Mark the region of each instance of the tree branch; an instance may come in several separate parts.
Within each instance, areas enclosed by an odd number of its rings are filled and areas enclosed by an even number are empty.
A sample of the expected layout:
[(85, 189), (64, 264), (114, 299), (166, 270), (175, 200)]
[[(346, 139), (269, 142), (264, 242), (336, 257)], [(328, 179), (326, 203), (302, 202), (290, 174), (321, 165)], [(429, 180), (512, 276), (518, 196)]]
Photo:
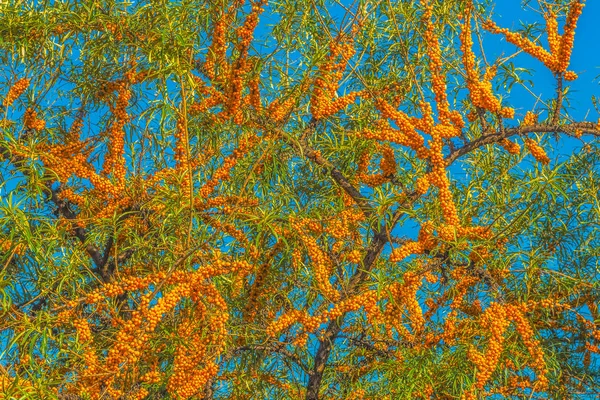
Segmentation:
[[(368, 276), (368, 273), (372, 270), (384, 247), (388, 240), (387, 231), (391, 231), (404, 213), (403, 209), (413, 204), (419, 196), (413, 192), (405, 200), (405, 204), (396, 211), (389, 223), (382, 226), (374, 236), (368, 247), (362, 263), (363, 269), (358, 268), (350, 279), (347, 292), (342, 296), (342, 300), (355, 292)], [(309, 374), (309, 378), (306, 395), (306, 400), (318, 400), (322, 379), (332, 348), (334, 342), (339, 335), (344, 318), (349, 313), (344, 313), (337, 319), (330, 321), (319, 343), (315, 357), (313, 371)]]
[(562, 75), (559, 74), (557, 77), (557, 87), (556, 92), (557, 90), (556, 102), (552, 117), (552, 123), (553, 125), (557, 125), (559, 121), (560, 113), (562, 107), (563, 97), (563, 79)]
[[(105, 258), (96, 246), (87, 242), (87, 234), (84, 228), (78, 226), (73, 229), (73, 233), (85, 247), (86, 251), (94, 263), (96, 270), (100, 272), (100, 276), (104, 282), (110, 281), (111, 277), (104, 269), (106, 262)], [(76, 219), (76, 214), (71, 210), (69, 202), (64, 199), (60, 199), (59, 196), (60, 189), (52, 189), (48, 183), (47, 186), (50, 198), (50, 200), (57, 206), (56, 215), (58, 216), (62, 216), (70, 220)]]
[[(338, 169), (328, 160), (323, 157), (314, 149), (308, 143), (308, 137), (311, 131), (315, 128), (316, 121), (312, 120), (301, 135), (297, 142), (286, 137), (286, 133), (276, 127), (268, 128), (279, 137), (286, 141), (286, 143), (293, 147), (300, 153), (304, 155), (309, 159), (325, 169), (330, 176), (355, 202), (361, 209), (367, 217), (371, 215), (373, 211), (373, 207), (369, 204), (368, 199), (363, 196), (357, 188), (352, 185), (339, 169)], [(267, 122), (261, 120), (261, 124), (267, 125)]]
[(524, 127), (519, 127), (504, 129), (504, 132), (500, 131), (482, 136), (457, 149), (449, 154), (445, 159), (447, 167), (460, 157), (488, 144), (497, 143), (506, 138), (517, 135), (524, 135), (529, 133), (538, 132), (542, 133), (561, 132), (571, 136), (575, 136), (575, 131), (580, 130), (585, 133), (600, 137), (600, 131), (595, 123), (587, 122), (580, 122), (561, 125), (557, 124), (540, 124)]

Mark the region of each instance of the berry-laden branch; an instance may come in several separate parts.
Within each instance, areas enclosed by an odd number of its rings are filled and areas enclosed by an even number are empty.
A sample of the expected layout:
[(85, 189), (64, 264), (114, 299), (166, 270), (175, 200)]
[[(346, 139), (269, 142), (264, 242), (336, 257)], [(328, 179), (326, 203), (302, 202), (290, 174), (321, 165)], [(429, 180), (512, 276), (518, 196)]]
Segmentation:
[(531, 125), (525, 123), (518, 127), (510, 128), (505, 128), (504, 130), (491, 133), (487, 133), (450, 153), (445, 159), (448, 166), (459, 158), (472, 152), (486, 145), (496, 143), (502, 143), (502, 141), (512, 136), (524, 136), (530, 133), (550, 133), (561, 132), (573, 137), (579, 137), (584, 133), (600, 137), (600, 130), (597, 124), (586, 122), (576, 122), (564, 124), (535, 124)]

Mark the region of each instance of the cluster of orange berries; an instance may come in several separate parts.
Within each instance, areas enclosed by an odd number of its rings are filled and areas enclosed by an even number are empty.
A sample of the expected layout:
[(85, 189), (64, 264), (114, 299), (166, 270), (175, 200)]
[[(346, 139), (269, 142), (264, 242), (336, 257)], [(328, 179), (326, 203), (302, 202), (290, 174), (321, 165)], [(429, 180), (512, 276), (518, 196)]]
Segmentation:
[(425, 250), (430, 250), (435, 246), (436, 242), (432, 233), (433, 229), (431, 222), (424, 222), (422, 225), (418, 235), (417, 241), (407, 241), (399, 247), (392, 250), (389, 260), (392, 262), (398, 262), (413, 254), (422, 254)]
[(144, 312), (147, 322), (144, 327), (145, 331), (149, 333), (153, 332), (160, 322), (165, 314), (174, 308), (183, 296), (189, 295), (190, 289), (189, 284), (184, 282), (176, 286), (170, 291), (159, 298), (156, 305), (147, 311)]
[(175, 362), (173, 375), (171, 376), (167, 387), (169, 392), (176, 395), (180, 398), (187, 399), (191, 397), (199, 391), (210, 379), (216, 375), (218, 371), (218, 367), (214, 362), (210, 361), (201, 369), (193, 368), (197, 364), (194, 362), (184, 362), (186, 352), (182, 351), (176, 354), (176, 358), (177, 362)]
[(428, 180), (427, 176), (423, 176), (423, 177), (418, 178), (415, 183), (415, 192), (419, 195), (424, 195), (429, 190), (430, 184), (429, 180)]
[(546, 22), (546, 26), (547, 38), (551, 54), (558, 54), (560, 51), (560, 47), (561, 37), (558, 31), (558, 22), (556, 14), (550, 9), (544, 14), (544, 18)]
[(86, 346), (84, 351), (83, 358), (85, 369), (81, 372), (81, 376), (78, 382), (80, 390), (80, 394), (86, 394), (95, 400), (100, 399), (101, 389), (101, 385), (97, 377), (100, 372), (100, 364), (94, 346)]
[(383, 175), (387, 177), (395, 175), (397, 167), (395, 157), (394, 150), (390, 145), (382, 146), (382, 158), (380, 162), (380, 166)]
[(491, 80), (495, 74), (497, 68), (493, 67), (487, 69), (482, 79), (480, 80), (475, 61), (475, 56), (472, 49), (473, 43), (471, 35), (470, 18), (471, 18), (472, 4), (469, 3), (465, 10), (465, 19), (460, 36), (461, 43), (460, 48), (463, 55), (463, 63), (467, 76), (467, 85), (471, 102), (475, 106), (493, 113), (498, 113), (505, 118), (514, 118), (514, 109), (501, 106), (499, 99), (494, 94), (492, 88)]
[(106, 363), (106, 368), (110, 371), (117, 372), (121, 363), (125, 361), (130, 365), (135, 365), (142, 355), (143, 347), (149, 339), (149, 336), (142, 327), (143, 321), (143, 315), (141, 311), (134, 311), (130, 320), (124, 321), (120, 329), (117, 333), (115, 342), (108, 352)]
[(529, 138), (525, 140), (525, 144), (527, 148), (535, 159), (539, 162), (545, 165), (547, 165), (550, 161), (550, 160), (543, 148), (533, 140)]
[(227, 118), (233, 116), (234, 123), (239, 124), (242, 122), (243, 115), (241, 111), (242, 101), (242, 93), (244, 86), (244, 77), (248, 71), (248, 62), (244, 59), (238, 59), (231, 69), (230, 77), (227, 82), (228, 83), (226, 95), (226, 107), (224, 111), (224, 117)]
[(270, 323), (266, 330), (267, 337), (275, 337), (280, 333), (288, 329), (289, 327), (298, 322), (304, 324), (312, 318), (306, 312), (301, 310), (294, 309), (287, 312), (282, 315), (276, 320)]
[(75, 327), (80, 343), (84, 343), (88, 342), (92, 340), (92, 334), (87, 319), (80, 318), (73, 321), (73, 326)]
[(458, 335), (458, 320), (457, 316), (458, 314), (456, 310), (451, 310), (448, 314), (444, 322), (443, 329), (439, 337), (445, 344), (449, 345), (453, 345)]
[(187, 154), (187, 137), (186, 130), (187, 130), (185, 117), (182, 115), (180, 115), (176, 122), (176, 128), (174, 136), (175, 140), (175, 147), (174, 156), (176, 163), (176, 169), (187, 168), (187, 163), (188, 159)]
[[(298, 93), (303, 94), (309, 88), (310, 82), (309, 80), (305, 79), (294, 90), (289, 92), (287, 96), (274, 99), (267, 107), (267, 114), (272, 121), (279, 123), (283, 122), (287, 116), (291, 113), (298, 99)], [(252, 99), (252, 86), (250, 86), (251, 96)]]
[(108, 154), (106, 155), (103, 167), (103, 172), (106, 176), (112, 171), (114, 177), (116, 182), (116, 190), (120, 192), (124, 191), (125, 187), (125, 161), (124, 156), (125, 136), (124, 127), (128, 119), (126, 108), (131, 97), (131, 92), (124, 84), (120, 84), (117, 90), (118, 94), (116, 104), (113, 110), (115, 120), (109, 130), (109, 137)]
[(283, 122), (286, 117), (291, 111), (297, 100), (298, 99), (294, 96), (291, 95), (284, 99), (278, 98), (269, 104), (267, 108), (268, 114), (273, 121), (278, 122)]
[(231, 169), (237, 164), (238, 160), (254, 147), (258, 142), (259, 138), (255, 135), (250, 135), (250, 136), (242, 140), (237, 148), (229, 156), (225, 157), (222, 165), (215, 171), (213, 175), (198, 191), (200, 198), (205, 198), (210, 195), (221, 180), (225, 180), (229, 178)]
[[(564, 31), (561, 40), (559, 51), (555, 55), (557, 58), (557, 71), (562, 72), (566, 71), (570, 61), (574, 40), (575, 29), (579, 18), (582, 13), (584, 5), (583, 1), (579, 0), (575, 0), (570, 4), (565, 26), (564, 27)], [(566, 76), (565, 74), (565, 79), (570, 79)], [(575, 79), (576, 75), (574, 75)]]
[(544, 356), (540, 342), (534, 337), (534, 333), (529, 323), (526, 318), (524, 313), (527, 309), (526, 305), (510, 305), (506, 307), (508, 310), (510, 318), (515, 324), (517, 332), (520, 334), (522, 340), (529, 352), (532, 358), (532, 362), (531, 365), (537, 374), (537, 381), (541, 388), (545, 388), (548, 383), (547, 373), (548, 371), (544, 360)]
[(535, 44), (521, 34), (512, 32), (506, 28), (499, 28), (493, 21), (489, 20), (483, 24), (483, 28), (495, 34), (503, 34), (508, 42), (513, 44), (522, 49), (522, 50), (536, 58), (545, 64), (549, 69), (554, 70), (556, 61), (552, 54), (551, 54), (541, 47)]
[[(433, 129), (435, 122), (433, 118), (433, 109), (430, 103), (424, 101), (420, 101), (418, 105), (421, 112), (421, 117), (410, 117), (410, 122), (413, 126), (415, 128), (430, 135)], [(452, 119), (458, 116), (462, 120), (459, 113), (451, 112)]]
[[(407, 343), (415, 343), (415, 337), (404, 324), (403, 318), (404, 310), (401, 303), (392, 302), (390, 298), (380, 320), (372, 319), (376, 322), (382, 322), (388, 338), (390, 339), (394, 339), (394, 330), (401, 339), (403, 341)], [(391, 286), (390, 289), (392, 293), (397, 295), (398, 291), (401, 290), (401, 285), (396, 284)], [(401, 359), (402, 355), (399, 351), (397, 356)]]
[(417, 298), (417, 293), (421, 285), (421, 277), (413, 272), (409, 271), (404, 274), (402, 288), (393, 295), (399, 304), (404, 304), (408, 314), (412, 329), (415, 334), (422, 332), (425, 322), (422, 310)]
[(367, 174), (366, 172), (370, 163), (371, 155), (369, 151), (365, 150), (360, 156), (358, 164), (358, 168), (357, 175), (358, 179), (363, 183), (368, 185), (372, 187), (377, 186), (382, 184), (386, 181), (385, 177), (381, 174), (377, 174), (373, 175)]
[(501, 305), (497, 303), (492, 303), (486, 310), (481, 317), (482, 326), (490, 332), (491, 336), (485, 353), (481, 353), (472, 347), (468, 352), (468, 356), (477, 368), (477, 380), (475, 387), (482, 389), (489, 380), (496, 369), (499, 360), (503, 349), (504, 338), (504, 334), (510, 324), (505, 308)]
[(427, 48), (427, 52), (429, 59), (429, 65), (432, 77), (432, 90), (435, 96), (435, 100), (438, 109), (439, 119), (442, 124), (446, 124), (449, 120), (450, 110), (446, 90), (446, 83), (445, 76), (442, 71), (442, 60), (441, 58), (442, 52), (440, 48), (438, 38), (435, 32), (435, 25), (432, 20), (433, 10), (433, 6), (429, 0), (421, 0), (420, 2), (424, 9), (422, 19), (426, 27), (424, 38)]
[[(494, 236), (494, 235), (490, 227), (480, 226), (457, 226), (457, 232), (458, 236), (478, 240), (488, 240)], [(497, 245), (500, 250), (503, 241), (498, 241)]]
[(415, 254), (419, 254), (423, 253), (424, 249), (423, 244), (417, 241), (409, 241), (392, 250), (389, 259), (392, 262), (397, 262), (401, 261), (411, 255)]
[(173, 275), (167, 282), (179, 282), (191, 279), (197, 279), (201, 280), (229, 273), (237, 274), (243, 277), (247, 276), (253, 269), (253, 265), (244, 260), (230, 260), (216, 259), (211, 264), (199, 269), (192, 274), (184, 273), (179, 274), (175, 273)]
[(137, 390), (133, 393), (128, 394), (126, 398), (133, 400), (141, 400), (146, 399), (149, 393), (148, 389), (142, 387)]
[(521, 124), (523, 126), (530, 126), (535, 125), (538, 121), (538, 114), (534, 113), (530, 111), (527, 111), (525, 115)]
[(69, 307), (57, 313), (55, 324), (56, 322), (56, 325), (61, 325), (70, 323), (72, 322), (75, 311), (72, 309), (77, 305), (70, 306), (72, 305), (68, 305)]
[(452, 297), (452, 301), (450, 307), (454, 310), (460, 309), (464, 303), (464, 298), (466, 294), (470, 287), (477, 283), (477, 278), (469, 274), (464, 267), (458, 267), (451, 271), (450, 276), (456, 283), (454, 287), (454, 293)]
[(238, 124), (242, 123), (243, 115), (241, 111), (242, 101), (242, 93), (244, 89), (244, 80), (252, 65), (247, 60), (249, 46), (253, 38), (254, 31), (258, 23), (258, 16), (264, 10), (259, 4), (253, 4), (252, 10), (247, 16), (242, 26), (237, 29), (238, 41), (236, 46), (239, 52), (239, 56), (231, 66), (229, 73), (229, 77), (227, 81), (226, 94), (227, 99), (225, 113), (227, 117), (232, 116), (234, 123)]
[(569, 81), (573, 81), (577, 79), (578, 77), (578, 75), (573, 71), (566, 71), (564, 74), (564, 76), (565, 80)]
[[(193, 316), (180, 325), (177, 333), (178, 337), (186, 339), (184, 343), (177, 346), (173, 368), (173, 373), (168, 381), (167, 388), (170, 393), (186, 399), (198, 392), (218, 371), (218, 367), (210, 357), (218, 355), (222, 349), (225, 336), (225, 327), (228, 317), (227, 312), (219, 312), (208, 320), (204, 317), (205, 309), (198, 301), (196, 311)], [(222, 296), (218, 295), (211, 300), (218, 310), (226, 310)], [(210, 328), (210, 333), (203, 329), (199, 330), (196, 326), (197, 322), (205, 320)], [(201, 289), (210, 289), (201, 295), (209, 296), (218, 293), (213, 286), (209, 285)], [(214, 354), (207, 354), (210, 348)]]
[(81, 207), (85, 204), (85, 200), (83, 196), (78, 194), (74, 192), (72, 188), (65, 188), (59, 192), (58, 197), (66, 200), (70, 203), (78, 206)]
[(454, 231), (460, 224), (456, 207), (452, 197), (452, 193), (450, 190), (449, 185), (445, 185), (439, 188), (439, 199), (443, 214), (447, 224), (444, 230), (444, 226), (439, 227), (438, 232), (441, 238), (445, 240), (452, 240), (455, 238)]
[[(411, 148), (416, 151), (418, 151), (423, 148), (424, 142), (424, 138), (415, 131), (415, 128), (410, 118), (403, 112), (396, 109), (385, 100), (379, 98), (375, 100), (375, 106), (381, 114), (383, 118), (392, 120), (398, 127), (399, 131), (393, 129), (386, 123), (388, 127), (387, 131), (383, 131), (377, 134), (377, 139), (391, 141)], [(382, 128), (381, 124), (379, 124), (378, 128)]]
[(346, 313), (359, 310), (360, 308), (364, 308), (365, 313), (368, 315), (377, 315), (381, 313), (377, 304), (378, 298), (377, 290), (367, 290), (365, 292), (355, 296), (344, 299), (339, 302), (331, 309), (321, 315), (320, 319), (322, 323), (328, 320), (334, 320), (340, 317)]
[[(310, 110), (313, 117), (317, 120), (331, 116), (354, 102), (361, 92), (353, 92), (341, 97), (337, 97), (337, 90), (348, 61), (352, 58), (355, 52), (352, 39), (343, 40), (342, 37), (330, 44), (330, 52), (325, 62), (319, 67), (319, 74), (314, 83), (314, 87), (310, 102)], [(341, 61), (335, 62), (340, 57)]]
[(300, 323), (303, 328), (298, 334), (298, 337), (294, 340), (295, 345), (301, 346), (305, 344), (308, 333), (315, 332), (322, 323), (338, 318), (348, 312), (356, 311), (363, 308), (368, 317), (379, 316), (381, 313), (377, 304), (378, 296), (377, 291), (369, 290), (358, 295), (344, 299), (335, 304), (332, 308), (318, 315), (314, 316), (309, 315), (306, 311), (294, 309), (287, 312), (282, 315), (268, 326), (266, 334), (270, 337), (274, 337), (287, 329), (296, 323)]
[(513, 142), (506, 138), (504, 138), (500, 143), (500, 144), (508, 153), (516, 155), (520, 153), (521, 148), (520, 147), (518, 143)]
[(256, 112), (260, 113), (262, 110), (261, 100), (260, 93), (260, 75), (248, 81), (249, 95), (249, 102)]
[(0, 251), (7, 253), (11, 251), (20, 256), (23, 255), (26, 247), (21, 243), (15, 243), (9, 239), (5, 238), (0, 242)]
[(140, 380), (145, 383), (149, 384), (153, 384), (158, 383), (162, 380), (162, 375), (160, 371), (156, 369), (153, 369), (142, 376)]
[(593, 353), (600, 354), (600, 348), (598, 345), (594, 345), (591, 343), (586, 341), (585, 348), (589, 353)]
[(227, 18), (224, 16), (219, 16), (214, 19), (213, 30), (212, 29), (213, 35), (211, 46), (209, 48), (205, 63), (203, 68), (206, 75), (212, 80), (216, 80), (216, 69), (221, 69), (226, 66), (226, 52), (227, 48), (226, 41), (226, 30)]
[[(196, 101), (189, 106), (188, 109), (189, 114), (193, 116), (198, 114), (203, 113), (212, 108), (224, 102), (226, 98), (219, 92), (213, 91), (211, 90), (206, 92), (206, 97), (202, 97), (200, 101)], [(216, 115), (211, 113), (210, 116), (216, 118)]]
[(363, 258), (363, 254), (360, 250), (356, 249), (352, 249), (344, 253), (342, 257), (345, 261), (350, 263), (359, 264), (361, 263)]
[(504, 335), (511, 322), (514, 322), (516, 329), (529, 352), (532, 359), (531, 365), (537, 374), (537, 381), (541, 388), (545, 388), (548, 384), (547, 373), (547, 369), (544, 360), (542, 348), (538, 340), (534, 338), (534, 333), (524, 313), (528, 310), (527, 304), (511, 304), (503, 305), (493, 302), (483, 314), (480, 319), (482, 327), (490, 332), (491, 337), (484, 355), (473, 348), (469, 351), (468, 355), (477, 367), (477, 382), (474, 387), (482, 389), (489, 380), (495, 370), (501, 355), (503, 349)]
[[(443, 144), (444, 132), (453, 132), (453, 135), (457, 134), (459, 130), (458, 126), (451, 127), (450, 125), (436, 125), (431, 131), (432, 139), (430, 142), (430, 147), (428, 153), (429, 160), (432, 165), (432, 170), (428, 175), (428, 181), (439, 189), (438, 194), (441, 207), (446, 223), (449, 227), (448, 229), (438, 229), (439, 236), (447, 240), (452, 236), (444, 235), (445, 231), (452, 232), (460, 223), (457, 212), (450, 189), (450, 183), (446, 175), (445, 166), (446, 168), (443, 152)], [(449, 129), (442, 129), (445, 127)]]
[(4, 107), (8, 107), (12, 105), (12, 104), (28, 87), (30, 83), (30, 79), (26, 78), (21, 78), (10, 88), (3, 102)]
[(349, 207), (338, 214), (327, 224), (323, 231), (337, 240), (332, 249), (335, 253), (340, 252), (345, 240), (349, 240), (353, 242), (360, 240), (356, 225), (365, 219), (364, 214), (358, 209), (353, 207)]
[[(140, 298), (138, 309), (131, 314), (131, 319), (124, 321), (116, 321), (120, 327), (114, 345), (109, 349), (105, 364), (107, 375), (101, 380), (107, 389), (115, 393), (119, 391), (114, 385), (115, 379), (131, 368), (135, 368), (137, 361), (142, 357), (146, 343), (166, 312), (173, 310), (182, 297), (190, 297), (195, 304), (196, 313), (193, 317), (184, 321), (180, 327), (180, 337), (190, 339), (177, 347), (173, 374), (170, 378), (168, 389), (184, 398), (188, 398), (198, 391), (218, 370), (213, 361), (207, 361), (202, 369), (196, 368), (206, 359), (206, 351), (209, 345), (217, 355), (221, 351), (225, 337), (225, 327), (228, 317), (226, 303), (214, 286), (206, 283), (207, 278), (217, 273), (226, 273), (228, 268), (234, 271), (249, 270), (247, 263), (217, 260), (210, 272), (205, 270), (192, 272), (176, 271), (168, 276), (163, 270), (144, 278), (130, 277), (118, 282), (106, 284), (103, 288), (92, 293), (87, 297), (86, 302), (93, 303), (122, 294), (126, 290), (131, 291), (147, 288), (149, 284), (161, 282), (175, 285), (172, 290), (160, 297), (154, 306), (150, 308), (150, 295), (145, 295)], [(206, 335), (206, 331), (193, 328), (191, 324), (208, 323), (205, 317), (205, 307), (202, 303), (203, 298), (214, 305), (216, 314), (210, 318), (211, 335)], [(157, 371), (152, 374), (146, 374), (143, 379), (147, 384), (162, 379)], [(97, 367), (97, 360), (92, 364), (92, 359), (87, 367), (87, 373)], [(84, 324), (80, 324), (81, 328), (80, 339), (85, 333)], [(127, 369), (120, 368), (123, 365), (129, 365)]]
[(362, 152), (358, 165), (358, 179), (364, 183), (372, 187), (380, 185), (391, 179), (395, 175), (397, 167), (394, 150), (390, 145), (378, 145), (382, 153), (382, 157), (380, 161), (380, 165), (381, 173), (372, 175), (365, 173), (370, 162), (370, 155), (368, 151)]
[(340, 296), (339, 292), (335, 290), (330, 281), (330, 277), (333, 264), (329, 257), (319, 246), (315, 238), (304, 233), (304, 224), (300, 221), (293, 221), (292, 226), (300, 235), (301, 239), (306, 247), (308, 254), (311, 259), (314, 266), (314, 275), (317, 287), (323, 294), (327, 298), (331, 301), (337, 301)]
[(32, 129), (40, 131), (44, 129), (46, 124), (44, 120), (37, 118), (37, 112), (31, 108), (27, 108), (23, 116), (24, 120), (24, 126), (28, 129)]
[(153, 283), (161, 281), (166, 278), (166, 274), (162, 272), (147, 277), (133, 276), (125, 278), (118, 282), (112, 282), (104, 284), (103, 286), (89, 293), (86, 297), (85, 302), (88, 304), (93, 304), (101, 302), (108, 298), (113, 298), (121, 295), (128, 291), (137, 291), (142, 289)]
[(263, 7), (259, 4), (254, 3), (252, 7), (251, 11), (246, 18), (243, 25), (237, 29), (237, 33), (239, 40), (237, 46), (241, 53), (247, 53), (249, 47), (253, 39), (254, 32), (258, 23), (259, 16), (263, 11)]
[(542, 62), (553, 72), (564, 74), (565, 79), (570, 80), (576, 79), (577, 75), (574, 72), (566, 71), (569, 65), (574, 41), (574, 35), (577, 22), (582, 12), (584, 5), (583, 0), (575, 0), (570, 3), (563, 35), (559, 35), (557, 29), (558, 25), (555, 14), (550, 11), (545, 16), (547, 26), (548, 40), (550, 48), (550, 52), (537, 45), (522, 35), (517, 33), (512, 32), (505, 28), (499, 28), (493, 21), (486, 21), (483, 25), (484, 29), (496, 34), (502, 34), (506, 37), (507, 41), (515, 45)]
[(73, 175), (90, 181), (99, 192), (105, 195), (109, 195), (118, 196), (121, 192), (106, 178), (97, 174), (87, 161), (84, 154), (78, 154), (70, 158), (66, 158), (56, 154), (61, 152), (60, 146), (54, 146), (48, 149), (49, 151), (40, 155), (41, 159), (48, 168), (55, 172), (60, 182), (65, 182)]

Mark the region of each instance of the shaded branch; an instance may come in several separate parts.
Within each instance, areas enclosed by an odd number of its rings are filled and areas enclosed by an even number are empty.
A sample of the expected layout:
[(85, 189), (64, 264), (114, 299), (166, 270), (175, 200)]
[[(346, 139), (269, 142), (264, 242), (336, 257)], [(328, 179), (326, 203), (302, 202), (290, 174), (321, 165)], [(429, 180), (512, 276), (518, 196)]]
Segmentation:
[(536, 132), (543, 133), (562, 132), (571, 136), (575, 136), (575, 132), (580, 130), (584, 133), (591, 134), (600, 138), (600, 131), (595, 123), (588, 122), (580, 122), (561, 125), (555, 124), (539, 124), (523, 127), (508, 128), (497, 132), (484, 135), (474, 140), (450, 153), (445, 159), (447, 167), (457, 159), (475, 150), (488, 144), (497, 143), (506, 138), (517, 135), (524, 135)]
[[(341, 171), (333, 165), (330, 161), (326, 159), (317, 151), (308, 144), (308, 137), (314, 129), (316, 125), (316, 121), (312, 120), (301, 135), (298, 141), (290, 140), (287, 136), (280, 128), (274, 127), (268, 128), (288, 144), (296, 149), (300, 153), (323, 168), (326, 172), (355, 202), (361, 209), (368, 218), (373, 212), (373, 208), (369, 203), (367, 198), (361, 194), (359, 190), (351, 184)], [(261, 120), (261, 124), (267, 125), (267, 122)]]
[[(107, 260), (98, 248), (98, 247), (88, 242), (87, 238), (87, 234), (84, 228), (78, 226), (73, 229), (73, 234), (84, 246), (87, 253), (92, 260), (96, 268), (96, 270), (100, 272), (100, 276), (104, 282), (110, 281), (110, 276), (104, 269)], [(75, 220), (77, 216), (71, 209), (68, 201), (64, 199), (59, 198), (60, 188), (56, 189), (51, 189), (49, 182), (46, 186), (48, 190), (49, 198), (57, 207), (55, 214), (60, 217), (61, 216), (69, 220)]]
[[(363, 268), (358, 268), (350, 279), (346, 293), (343, 294), (341, 300), (348, 297), (360, 288), (361, 284), (365, 281), (388, 241), (388, 236), (386, 232), (392, 231), (397, 223), (404, 214), (403, 209), (411, 206), (420, 196), (415, 193), (411, 193), (406, 198), (403, 205), (397, 209), (392, 218), (387, 224), (383, 224), (373, 238), (368, 247), (362, 263)], [(313, 370), (309, 375), (309, 380), (307, 385), (306, 400), (318, 400), (322, 379), (332, 348), (334, 342), (339, 336), (344, 318), (348, 313), (346, 312), (337, 319), (330, 321), (320, 340), (315, 357)]]

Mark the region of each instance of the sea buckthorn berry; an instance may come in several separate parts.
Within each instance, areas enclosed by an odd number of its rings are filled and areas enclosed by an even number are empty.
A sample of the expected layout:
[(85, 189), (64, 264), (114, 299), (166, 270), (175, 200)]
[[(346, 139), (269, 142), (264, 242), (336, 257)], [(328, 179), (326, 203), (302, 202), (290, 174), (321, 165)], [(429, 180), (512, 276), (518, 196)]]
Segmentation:
[(504, 138), (500, 143), (501, 146), (507, 151), (511, 154), (512, 154), (516, 155), (520, 153), (520, 147), (518, 143), (513, 142), (506, 138)]
[(523, 126), (530, 126), (535, 125), (538, 121), (538, 114), (528, 111), (525, 115), (521, 124)]
[(310, 101), (310, 110), (313, 117), (317, 120), (325, 118), (335, 114), (354, 102), (361, 92), (352, 92), (341, 97), (337, 97), (337, 91), (345, 69), (348, 62), (354, 55), (354, 50), (352, 38), (343, 38), (339, 37), (330, 43), (330, 52), (325, 62), (319, 68), (319, 74), (314, 82), (314, 87)]
[[(502, 34), (506, 37), (507, 41), (515, 45), (542, 62), (553, 72), (564, 73), (567, 69), (569, 65), (574, 41), (574, 35), (577, 22), (582, 12), (584, 5), (583, 0), (573, 0), (570, 4), (562, 37), (558, 34), (556, 17), (551, 10), (545, 15), (550, 53), (524, 36), (520, 34), (512, 32), (505, 28), (499, 28), (493, 21), (486, 21), (483, 25), (484, 29), (497, 34)], [(572, 74), (569, 78), (573, 78)]]
[(21, 78), (10, 88), (3, 102), (4, 107), (8, 107), (12, 105), (12, 104), (28, 87), (30, 83), (30, 79), (26, 78)]
[(514, 118), (514, 116), (515, 112), (513, 108), (508, 107), (504, 107), (500, 110), (500, 114), (503, 118), (510, 119)]
[(421, 195), (425, 194), (428, 190), (430, 185), (429, 179), (425, 176), (426, 177), (421, 177), (417, 179), (416, 183), (415, 187), (416, 186), (415, 190), (417, 194)]
[(542, 147), (531, 139), (526, 139), (525, 144), (527, 148), (535, 159), (541, 163), (545, 165), (547, 165), (548, 164), (550, 160), (546, 154), (546, 153)]
[(43, 130), (45, 127), (45, 121), (37, 118), (37, 112), (31, 108), (27, 108), (24, 114), (24, 126), (28, 129)]
[(578, 77), (578, 76), (575, 72), (571, 71), (566, 71), (564, 75), (565, 80), (568, 81), (573, 81), (577, 79)]

